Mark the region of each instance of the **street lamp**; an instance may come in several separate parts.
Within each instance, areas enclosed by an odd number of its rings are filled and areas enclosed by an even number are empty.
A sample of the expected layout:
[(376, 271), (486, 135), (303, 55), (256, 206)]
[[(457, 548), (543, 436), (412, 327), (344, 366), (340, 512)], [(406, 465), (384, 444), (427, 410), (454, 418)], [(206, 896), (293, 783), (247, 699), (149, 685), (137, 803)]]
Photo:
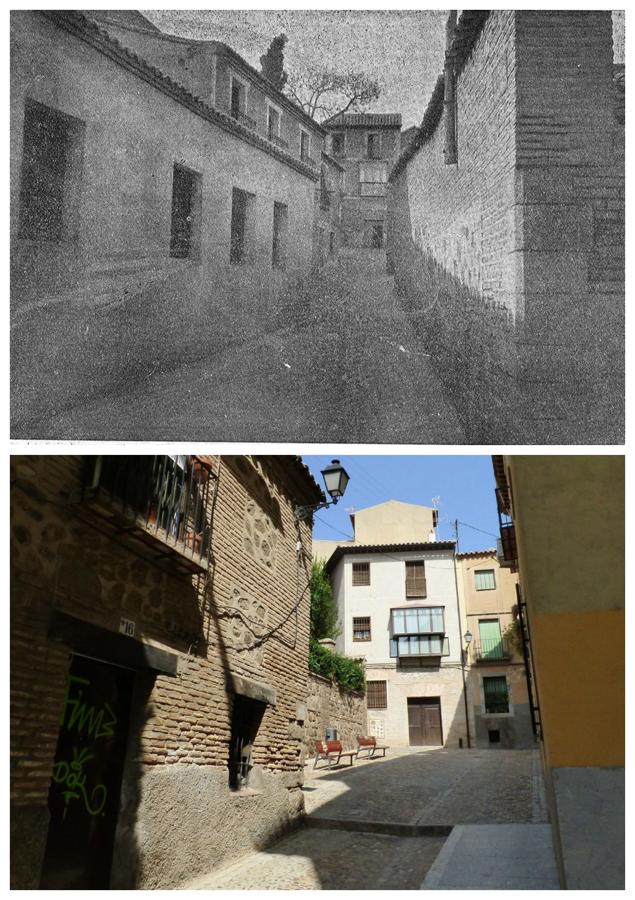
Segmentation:
[(469, 646), (473, 638), (473, 637), (472, 633), (468, 629), (464, 635), (464, 641), (466, 645), (466, 649), (470, 647)]
[(341, 464), (339, 460), (335, 459), (321, 471), (326, 487), (327, 492), (331, 498), (331, 502), (326, 501), (315, 505), (300, 506), (295, 508), (294, 513), (296, 521), (305, 521), (311, 518), (316, 511), (336, 504), (343, 495), (346, 489), (349, 479), (349, 475)]

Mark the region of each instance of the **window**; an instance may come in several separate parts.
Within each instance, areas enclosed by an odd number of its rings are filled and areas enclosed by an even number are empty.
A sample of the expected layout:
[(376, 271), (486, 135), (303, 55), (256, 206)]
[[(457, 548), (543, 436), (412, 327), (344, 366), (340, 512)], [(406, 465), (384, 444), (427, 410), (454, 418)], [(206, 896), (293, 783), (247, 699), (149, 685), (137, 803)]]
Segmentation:
[(509, 713), (509, 702), (507, 681), (505, 676), (484, 676), (482, 680), (483, 686), (484, 710), (485, 714), (505, 714)]
[(266, 703), (238, 694), (234, 694), (233, 704), (230, 743), (230, 750), (228, 762), (230, 790), (239, 790), (248, 785), (248, 780), (252, 765), (252, 748), (266, 709)]
[(381, 136), (378, 134), (369, 133), (367, 136), (367, 157), (370, 159), (379, 159), (381, 156)]
[(276, 268), (284, 269), (286, 258), (287, 230), (288, 226), (288, 206), (274, 201), (273, 228), (272, 264)]
[(360, 163), (359, 171), (360, 191), (360, 196), (385, 196), (387, 185), (387, 168), (385, 163)]
[(199, 208), (201, 197), (201, 192), (200, 188), (201, 176), (179, 165), (174, 165), (173, 174), (171, 228), (170, 255), (177, 258), (187, 258), (193, 256), (197, 249), (200, 218)]
[(476, 590), (492, 590), (496, 588), (495, 573), (493, 569), (491, 570), (481, 570), (475, 571), (475, 584)]
[(280, 130), (281, 116), (279, 111), (269, 104), (268, 109), (268, 117), (267, 128), (268, 138), (271, 142), (280, 137)]
[(345, 152), (345, 133), (334, 133), (332, 136), (332, 141), (331, 145), (332, 149), (332, 154), (335, 156), (343, 156)]
[(444, 613), (444, 607), (414, 607), (403, 609), (391, 609), (391, 630), (390, 657), (415, 656), (444, 656), (449, 654), (449, 642), (445, 636)]
[(406, 578), (405, 587), (406, 597), (426, 597), (426, 590), (425, 567), (424, 561), (406, 561), (405, 566)]
[(301, 135), (300, 154), (302, 161), (311, 162), (310, 153), (310, 136), (306, 131), (301, 131)]
[(232, 191), (232, 207), (230, 245), (230, 262), (234, 264), (244, 263), (249, 259), (253, 246), (255, 230), (254, 211), (255, 196), (235, 187)]
[(27, 100), (25, 107), (20, 195), (19, 234), (22, 238), (55, 242), (75, 239), (77, 232), (77, 210), (80, 186), (84, 124), (79, 120), (31, 100)]
[(496, 729), (491, 729), (493, 730), (488, 730), (489, 743), (492, 744), (501, 742), (500, 737), (500, 730)]
[(329, 255), (333, 255), (335, 250), (335, 232), (331, 231), (329, 234)]
[(504, 658), (504, 646), (501, 634), (500, 623), (498, 619), (479, 619), (478, 624), (479, 630), (480, 646), (478, 650), (482, 659), (500, 659)]
[(387, 685), (386, 681), (366, 681), (367, 695), (367, 709), (383, 709), (387, 708)]
[(353, 586), (366, 586), (370, 585), (370, 562), (359, 562), (352, 564), (352, 582)]
[(445, 634), (444, 617), (444, 607), (413, 607), (402, 609), (391, 609), (391, 629), (393, 636), (403, 634)]
[(353, 617), (353, 641), (371, 641), (371, 621), (370, 617)]
[(330, 195), (328, 182), (325, 167), (322, 165), (320, 179), (320, 208), (327, 211), (330, 207)]
[(245, 85), (234, 77), (231, 78), (231, 97), (230, 110), (232, 117), (238, 119), (245, 111), (245, 102), (246, 96)]

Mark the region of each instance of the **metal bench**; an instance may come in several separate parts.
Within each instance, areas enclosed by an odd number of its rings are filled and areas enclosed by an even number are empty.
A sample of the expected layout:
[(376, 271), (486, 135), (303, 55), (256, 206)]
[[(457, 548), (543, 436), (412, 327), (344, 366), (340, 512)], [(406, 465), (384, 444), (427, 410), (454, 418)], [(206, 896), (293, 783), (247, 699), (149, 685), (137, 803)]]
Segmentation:
[(313, 768), (316, 768), (319, 760), (327, 760), (330, 769), (334, 761), (337, 766), (343, 757), (349, 757), (351, 767), (357, 755), (358, 751), (343, 751), (341, 741), (331, 740), (325, 741), (315, 741), (316, 754)]
[(357, 755), (364, 751), (368, 752), (367, 758), (373, 759), (378, 751), (382, 751), (382, 756), (385, 758), (386, 750), (390, 748), (386, 745), (377, 745), (376, 737), (357, 737), (358, 744)]

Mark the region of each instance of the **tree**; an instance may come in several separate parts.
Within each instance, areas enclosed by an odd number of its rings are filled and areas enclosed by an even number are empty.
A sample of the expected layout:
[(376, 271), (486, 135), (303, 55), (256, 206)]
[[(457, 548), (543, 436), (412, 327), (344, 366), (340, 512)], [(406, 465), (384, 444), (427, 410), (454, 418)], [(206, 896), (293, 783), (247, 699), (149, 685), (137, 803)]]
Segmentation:
[(299, 104), (309, 116), (321, 121), (347, 111), (364, 112), (369, 104), (379, 98), (381, 90), (378, 82), (363, 73), (350, 71), (346, 72), (337, 72), (333, 70), (316, 66), (311, 66), (301, 73), (290, 73), (284, 92)]
[(274, 85), (277, 90), (282, 91), (287, 81), (288, 76), (284, 69), (284, 47), (288, 40), (287, 36), (283, 33), (272, 40), (267, 52), (260, 59), (262, 73), (265, 78)]
[(325, 570), (325, 562), (313, 562), (311, 570), (310, 583), (311, 598), (310, 615), (310, 637), (316, 640), (326, 638), (335, 639), (339, 632), (337, 622), (338, 618), (336, 605), (333, 598), (330, 580)]

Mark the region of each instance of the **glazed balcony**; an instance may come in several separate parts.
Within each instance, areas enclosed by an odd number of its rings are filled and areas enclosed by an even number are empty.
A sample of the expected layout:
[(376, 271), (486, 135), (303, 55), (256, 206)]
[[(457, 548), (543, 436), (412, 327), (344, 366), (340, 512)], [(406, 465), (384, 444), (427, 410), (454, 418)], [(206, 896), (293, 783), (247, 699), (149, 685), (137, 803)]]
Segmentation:
[(211, 504), (215, 479), (210, 464), (197, 456), (109, 456), (90, 458), (83, 494), (83, 509), (99, 516), (107, 532), (140, 555), (172, 571), (195, 573), (206, 572), (209, 566), (211, 535), (209, 511)]

